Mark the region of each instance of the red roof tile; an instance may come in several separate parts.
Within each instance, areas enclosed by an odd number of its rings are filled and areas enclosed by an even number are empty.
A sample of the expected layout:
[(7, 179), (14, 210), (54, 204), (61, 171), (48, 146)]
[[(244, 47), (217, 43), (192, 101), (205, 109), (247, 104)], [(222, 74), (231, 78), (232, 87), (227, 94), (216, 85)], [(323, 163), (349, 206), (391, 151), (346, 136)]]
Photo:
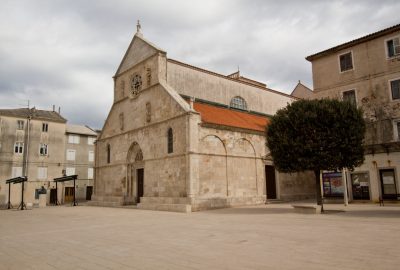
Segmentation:
[(240, 128), (264, 132), (269, 121), (267, 117), (229, 109), (202, 103), (194, 102), (194, 109), (201, 114), (201, 118), (203, 122), (213, 124)]

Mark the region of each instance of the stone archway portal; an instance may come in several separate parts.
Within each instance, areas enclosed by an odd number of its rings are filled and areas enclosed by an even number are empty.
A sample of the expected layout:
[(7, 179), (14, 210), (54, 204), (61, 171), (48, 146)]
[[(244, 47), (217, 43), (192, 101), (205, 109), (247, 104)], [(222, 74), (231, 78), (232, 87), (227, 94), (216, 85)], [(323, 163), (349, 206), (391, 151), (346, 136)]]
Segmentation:
[(144, 169), (143, 154), (138, 144), (135, 141), (131, 146), (128, 152), (127, 159), (127, 173), (128, 171), (127, 180), (127, 187), (126, 193), (129, 201), (133, 203), (140, 203), (140, 198), (144, 196)]

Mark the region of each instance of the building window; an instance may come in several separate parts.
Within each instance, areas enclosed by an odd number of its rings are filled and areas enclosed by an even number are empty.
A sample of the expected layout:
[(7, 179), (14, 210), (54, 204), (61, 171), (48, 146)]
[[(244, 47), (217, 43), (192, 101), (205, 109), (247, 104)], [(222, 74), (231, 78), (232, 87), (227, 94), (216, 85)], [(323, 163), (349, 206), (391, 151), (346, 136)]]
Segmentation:
[(397, 138), (399, 141), (400, 139), (400, 122), (399, 120), (396, 124)]
[(75, 144), (79, 144), (80, 142), (80, 136), (78, 135), (69, 135), (68, 139), (68, 143)]
[(395, 100), (400, 99), (400, 79), (396, 79), (398, 80), (394, 80), (390, 81), (390, 86), (391, 90), (392, 100)]
[(93, 179), (94, 171), (94, 169), (92, 168), (88, 168), (88, 179)]
[(353, 64), (352, 53), (350, 52), (343, 54), (339, 56), (340, 66), (340, 71), (342, 72), (350, 70), (354, 69), (353, 68)]
[(235, 96), (235, 97), (231, 99), (230, 106), (230, 107), (243, 110), (247, 110), (247, 104), (246, 102), (243, 98), (239, 96)]
[(124, 129), (124, 115), (125, 114), (121, 113), (119, 115), (119, 120), (120, 130), (123, 131)]
[(94, 145), (95, 139), (96, 141), (96, 137), (88, 137), (88, 145)]
[(42, 132), (48, 132), (48, 123), (42, 123)]
[(386, 41), (387, 54), (388, 58), (394, 57), (400, 55), (400, 37), (396, 37), (392, 39)]
[(24, 149), (24, 143), (22, 142), (16, 142), (14, 146), (14, 153), (18, 154), (22, 154)]
[(40, 189), (35, 189), (35, 199), (38, 200), (39, 199), (39, 195)]
[(355, 173), (351, 173), (351, 178), (350, 176), (351, 181), (352, 191), (352, 196), (354, 200), (370, 200), (370, 194), (369, 189), (370, 185), (369, 181), (369, 177), (368, 173), (360, 172), (353, 172)]
[(107, 163), (110, 163), (111, 161), (111, 149), (110, 144), (107, 144)]
[(168, 153), (173, 153), (173, 132), (172, 128), (169, 128), (168, 130), (167, 139)]
[(151, 104), (152, 103), (148, 102), (146, 104), (146, 122), (149, 123), (151, 122)]
[(67, 160), (70, 161), (74, 161), (75, 159), (76, 154), (76, 150), (68, 149), (67, 150)]
[(12, 167), (12, 173), (11, 177), (13, 178), (22, 176), (22, 167)]
[(24, 120), (17, 120), (17, 129), (19, 130), (23, 130), (24, 128)]
[(394, 139), (396, 141), (400, 141), (400, 119), (399, 119), (397, 121), (396, 119), (393, 123)]
[(356, 105), (356, 99), (355, 90), (351, 90), (347, 91), (344, 91), (343, 94), (343, 101), (349, 102), (353, 104), (354, 105)]
[(67, 167), (66, 170), (66, 176), (76, 175), (75, 174), (75, 168), (73, 167)]
[(48, 154), (48, 145), (46, 144), (40, 144), (39, 154), (42, 156), (47, 156)]
[(89, 162), (93, 162), (94, 160), (94, 151), (89, 151), (88, 154), (88, 160)]
[(47, 179), (47, 167), (38, 167), (38, 179), (43, 180)]
[(44, 187), (43, 185), (40, 189), (35, 189), (35, 198), (36, 200), (40, 198), (38, 197), (42, 194), (47, 194), (47, 191)]

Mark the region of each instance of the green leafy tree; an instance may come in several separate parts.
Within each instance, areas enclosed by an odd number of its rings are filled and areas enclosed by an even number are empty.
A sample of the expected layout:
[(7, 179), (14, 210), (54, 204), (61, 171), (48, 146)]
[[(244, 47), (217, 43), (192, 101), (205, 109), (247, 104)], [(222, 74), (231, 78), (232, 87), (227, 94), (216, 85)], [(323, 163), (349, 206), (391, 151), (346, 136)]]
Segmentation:
[(364, 160), (363, 141), (365, 130), (365, 124), (362, 111), (349, 102), (345, 102), (331, 99), (323, 99), (321, 100), (303, 100), (297, 101), (280, 110), (272, 117), (267, 129), (267, 145), (270, 151), (276, 167), (280, 172), (296, 172), (310, 170), (314, 171), (316, 182), (317, 205), (322, 205), (321, 189), (320, 182), (320, 170), (340, 170), (344, 168), (352, 169), (362, 164)]

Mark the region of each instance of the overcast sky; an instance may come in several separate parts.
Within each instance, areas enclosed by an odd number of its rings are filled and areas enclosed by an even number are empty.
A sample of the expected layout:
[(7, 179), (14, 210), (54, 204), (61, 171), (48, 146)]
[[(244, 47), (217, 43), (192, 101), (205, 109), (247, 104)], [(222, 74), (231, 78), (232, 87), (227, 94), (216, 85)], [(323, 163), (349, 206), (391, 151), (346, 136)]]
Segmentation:
[(136, 21), (140, 19), (144, 37), (166, 51), (168, 57), (223, 74), (235, 72), (239, 66), (242, 75), (265, 83), (271, 88), (290, 93), (299, 80), (312, 88), (311, 64), (303, 58), (309, 55), (375, 31), (400, 23), (400, 1), (321, 1), (261, 1), (208, 0), (194, 1), (184, 0), (152, 1), (116, 0), (110, 1), (59, 0), (38, 1), (1, 0), (0, 5), (0, 108), (14, 108), (26, 106), (28, 101), (39, 109), (51, 109), (52, 105), (61, 106), (61, 114), (72, 123), (89, 125), (95, 128), (101, 128), (111, 106), (113, 97), (113, 76), (136, 30)]

